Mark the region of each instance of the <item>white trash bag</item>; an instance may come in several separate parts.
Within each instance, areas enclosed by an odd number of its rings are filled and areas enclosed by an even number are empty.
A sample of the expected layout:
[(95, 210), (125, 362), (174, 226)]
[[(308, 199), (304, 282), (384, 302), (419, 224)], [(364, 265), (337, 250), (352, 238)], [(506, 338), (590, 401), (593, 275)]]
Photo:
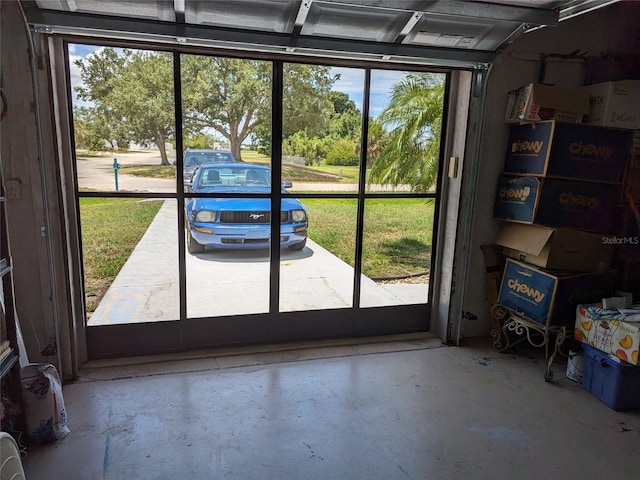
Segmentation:
[(33, 443), (53, 443), (66, 437), (70, 432), (67, 426), (67, 416), (63, 398), (61, 382), (56, 367), (50, 364), (29, 364), (21, 368), (22, 389), (27, 435)]

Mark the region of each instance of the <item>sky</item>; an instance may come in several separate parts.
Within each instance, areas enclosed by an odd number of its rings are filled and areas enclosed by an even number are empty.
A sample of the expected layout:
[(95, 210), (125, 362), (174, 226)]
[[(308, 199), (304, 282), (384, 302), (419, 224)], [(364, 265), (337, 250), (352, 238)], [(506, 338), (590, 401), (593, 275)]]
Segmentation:
[[(407, 72), (386, 70), (373, 70), (371, 80), (370, 115), (376, 117), (387, 105), (392, 85), (405, 76)], [(347, 94), (361, 112), (362, 108), (364, 87), (364, 70), (359, 68), (333, 67), (330, 74), (340, 74), (339, 80), (334, 83), (333, 89)], [(103, 48), (91, 45), (69, 44), (70, 71), (72, 86), (77, 86), (81, 84), (80, 70), (74, 63), (76, 59), (84, 59)], [(74, 105), (82, 105), (85, 103), (78, 100), (74, 91), (73, 96)]]

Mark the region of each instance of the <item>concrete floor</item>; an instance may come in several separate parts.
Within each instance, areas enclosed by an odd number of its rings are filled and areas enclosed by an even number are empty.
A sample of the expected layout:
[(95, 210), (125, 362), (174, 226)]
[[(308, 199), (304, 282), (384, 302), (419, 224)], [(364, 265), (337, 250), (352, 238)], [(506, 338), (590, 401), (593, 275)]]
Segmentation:
[(543, 362), (536, 350), (519, 351), (518, 355), (495, 353), (487, 340), (472, 341), (466, 347), (446, 347), (427, 335), (420, 335), (356, 342), (321, 343), (254, 350), (219, 351), (209, 356), (197, 353), (170, 359), (160, 357), (118, 362), (94, 362), (83, 369), (80, 380), (63, 388), (71, 433), (57, 444), (30, 449), (23, 462), (29, 480), (264, 479), (581, 479), (638, 479), (640, 468), (640, 412), (616, 413), (563, 375), (566, 362), (556, 365), (554, 383), (543, 382)]

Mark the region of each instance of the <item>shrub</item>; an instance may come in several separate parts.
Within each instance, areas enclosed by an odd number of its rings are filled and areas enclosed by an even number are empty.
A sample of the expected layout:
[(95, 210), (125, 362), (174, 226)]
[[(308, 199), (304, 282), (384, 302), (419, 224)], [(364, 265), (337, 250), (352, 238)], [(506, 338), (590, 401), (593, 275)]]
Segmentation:
[(357, 166), (359, 163), (359, 158), (356, 152), (356, 144), (351, 140), (343, 138), (338, 140), (330, 147), (326, 161), (327, 165), (350, 166)]

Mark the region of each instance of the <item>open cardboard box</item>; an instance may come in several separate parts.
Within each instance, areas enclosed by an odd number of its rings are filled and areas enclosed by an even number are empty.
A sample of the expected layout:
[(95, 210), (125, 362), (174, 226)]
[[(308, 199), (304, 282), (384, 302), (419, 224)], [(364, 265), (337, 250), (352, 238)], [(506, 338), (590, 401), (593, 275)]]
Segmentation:
[(602, 272), (608, 269), (612, 260), (614, 246), (603, 242), (603, 236), (572, 229), (562, 228), (553, 228), (537, 225), (515, 224), (507, 224), (501, 232), (496, 242), (503, 247), (503, 252), (505, 256), (548, 269), (567, 270), (583, 272)]
[(530, 83), (508, 93), (507, 107), (505, 117), (506, 121), (511, 123), (528, 122), (534, 122), (554, 119), (571, 123), (581, 123), (584, 115), (590, 113), (589, 94), (579, 88), (561, 87)]

